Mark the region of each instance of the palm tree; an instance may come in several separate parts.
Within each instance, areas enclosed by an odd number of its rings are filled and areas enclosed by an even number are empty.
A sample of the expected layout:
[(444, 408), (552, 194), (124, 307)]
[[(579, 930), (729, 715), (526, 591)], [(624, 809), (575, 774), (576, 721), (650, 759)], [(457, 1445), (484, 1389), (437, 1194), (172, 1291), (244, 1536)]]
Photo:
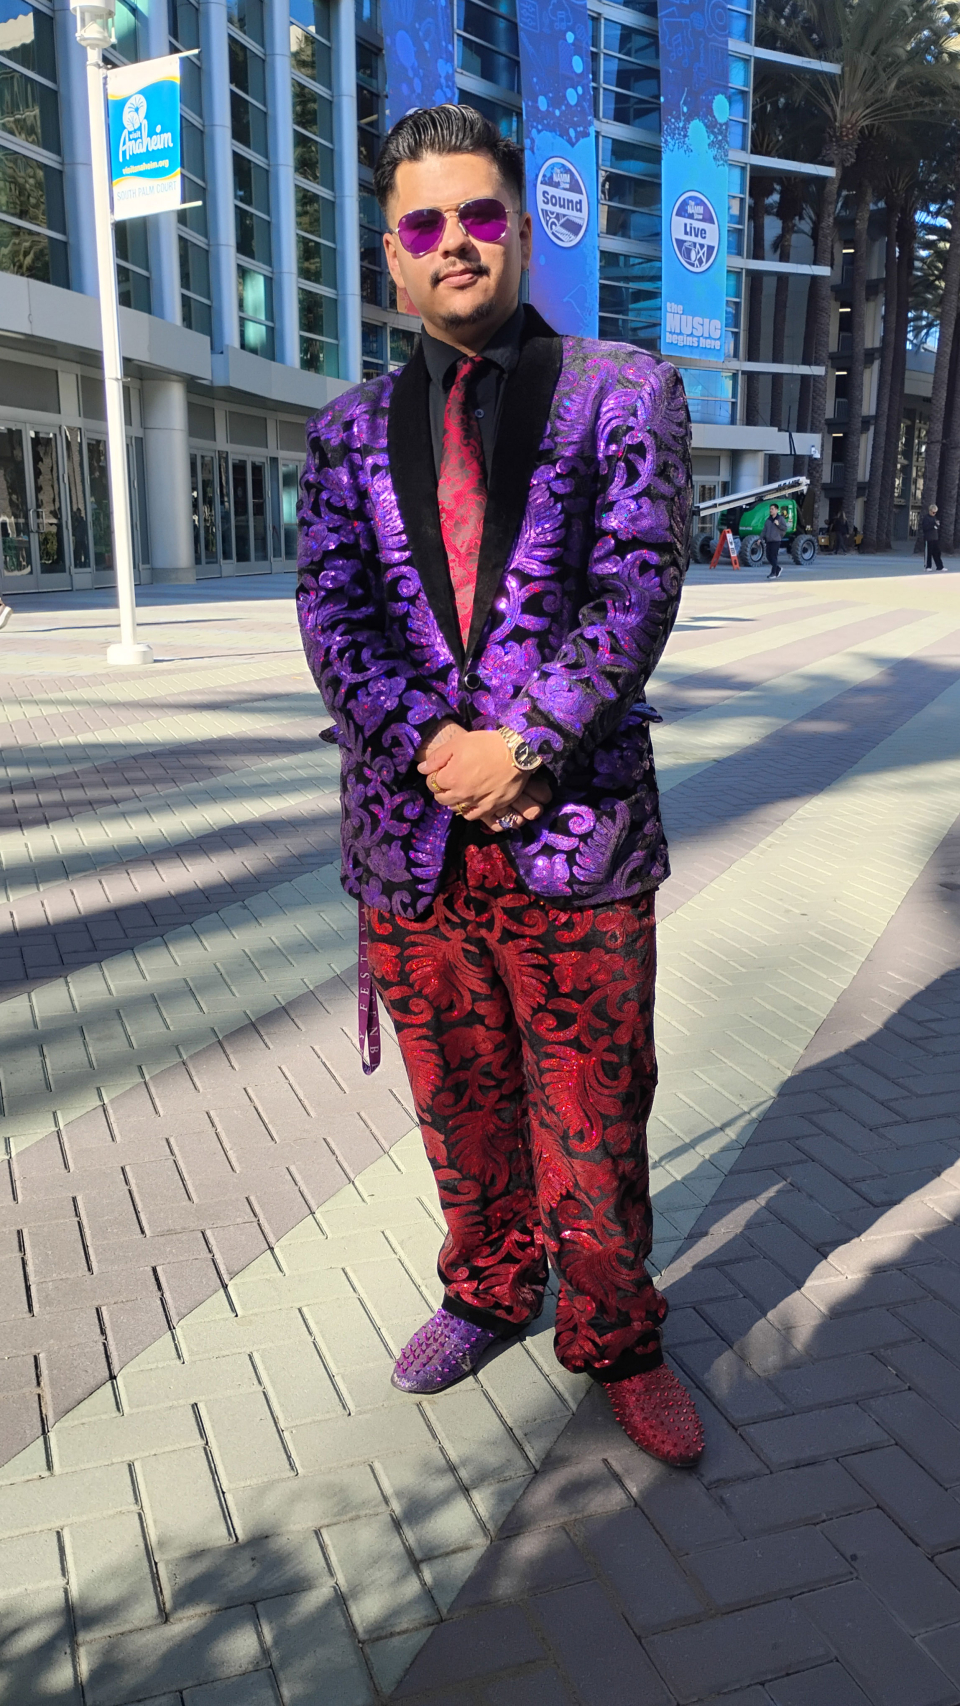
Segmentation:
[[(954, 332), (960, 295), (960, 196), (955, 195), (951, 211), (951, 225), (944, 266), (937, 349), (931, 395), (921, 508), (925, 511), (937, 498)], [(956, 165), (952, 177), (955, 183)]]
[[(889, 407), (882, 456), (877, 534), (878, 547), (882, 550), (890, 550), (900, 443), (907, 347), (916, 246), (917, 197), (920, 192), (919, 180), (914, 180), (910, 195), (906, 197), (898, 215), (896, 281)], [(880, 447), (875, 444), (874, 456)]]
[(941, 486), (938, 501), (941, 517), (941, 549), (952, 552), (955, 548), (958, 537), (958, 499), (960, 495), (960, 314), (954, 323), (951, 382), (941, 462)]
[[(781, 183), (776, 213), (781, 227), (777, 246), (779, 260), (786, 264), (790, 263), (794, 235), (805, 206), (802, 179), (787, 178)], [(775, 291), (771, 361), (775, 365), (783, 365), (785, 352), (790, 281), (790, 275), (785, 272), (777, 274)], [(784, 377), (782, 373), (773, 373), (771, 383), (770, 423), (774, 428), (783, 429)], [(770, 479), (778, 479), (781, 475), (781, 456), (770, 456)]]
[(872, 175), (876, 162), (869, 149), (862, 146), (859, 154), (855, 206), (850, 359), (848, 369), (848, 421), (845, 438), (843, 509), (853, 528), (855, 523), (859, 481), (863, 412), (863, 395), (865, 368), (865, 333), (869, 219), (873, 198)]
[(885, 211), (886, 215), (883, 317), (875, 414), (867, 495), (865, 500), (862, 550), (873, 553), (878, 547), (878, 519), (880, 504), (884, 449), (890, 408), (897, 294), (897, 225), (905, 190), (902, 173), (889, 177), (885, 189)]
[[(841, 173), (852, 165), (864, 137), (905, 121), (957, 86), (949, 40), (957, 33), (953, 0), (787, 0), (786, 6), (764, 0), (761, 30), (806, 57), (840, 63), (840, 75), (817, 75), (811, 79), (807, 98), (818, 109), (823, 130), (822, 158), (833, 167), (833, 175), (822, 182), (816, 263), (829, 271), (812, 280), (815, 303), (814, 364), (823, 371), (812, 379), (810, 433), (824, 434), (837, 202)], [(813, 517), (819, 518), (823, 471), (822, 457), (812, 468)]]

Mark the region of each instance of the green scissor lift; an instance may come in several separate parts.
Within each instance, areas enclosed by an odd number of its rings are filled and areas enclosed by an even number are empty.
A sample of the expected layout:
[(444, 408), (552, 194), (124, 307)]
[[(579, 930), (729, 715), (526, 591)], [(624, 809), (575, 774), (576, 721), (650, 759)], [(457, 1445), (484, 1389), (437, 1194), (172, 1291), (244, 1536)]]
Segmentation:
[(816, 559), (818, 547), (816, 535), (805, 528), (801, 520), (796, 494), (803, 498), (810, 484), (807, 476), (797, 476), (704, 502), (694, 509), (694, 558), (709, 564), (716, 548), (719, 518), (726, 512), (741, 511), (739, 525), (733, 530), (740, 541), (742, 560), (752, 566), (761, 565), (765, 555), (762, 532), (771, 504), (776, 503), (787, 524), (784, 543), (796, 564), (808, 566)]

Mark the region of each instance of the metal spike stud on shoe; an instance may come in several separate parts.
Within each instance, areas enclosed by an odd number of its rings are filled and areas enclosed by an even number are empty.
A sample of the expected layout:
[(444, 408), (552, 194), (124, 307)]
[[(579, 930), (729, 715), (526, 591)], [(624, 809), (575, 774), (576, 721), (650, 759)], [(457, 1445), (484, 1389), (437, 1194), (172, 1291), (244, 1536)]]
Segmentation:
[(475, 1370), (488, 1350), (500, 1339), (501, 1335), (461, 1319), (441, 1307), (414, 1335), (399, 1354), (391, 1378), (392, 1384), (401, 1391), (418, 1394), (439, 1392), (465, 1378)]
[(703, 1428), (691, 1396), (677, 1376), (663, 1363), (658, 1367), (606, 1385), (615, 1418), (633, 1442), (644, 1451), (674, 1467), (692, 1467), (701, 1456), (704, 1446)]

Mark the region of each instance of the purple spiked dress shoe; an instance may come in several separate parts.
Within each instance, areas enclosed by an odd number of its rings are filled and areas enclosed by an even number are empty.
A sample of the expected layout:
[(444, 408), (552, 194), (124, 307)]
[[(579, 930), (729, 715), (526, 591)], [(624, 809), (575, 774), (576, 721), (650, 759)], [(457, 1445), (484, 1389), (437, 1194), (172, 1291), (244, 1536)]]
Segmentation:
[(432, 1394), (451, 1386), (474, 1372), (490, 1347), (501, 1340), (502, 1335), (458, 1318), (441, 1306), (436, 1312), (414, 1335), (400, 1353), (391, 1378), (393, 1385), (401, 1391), (417, 1394)]

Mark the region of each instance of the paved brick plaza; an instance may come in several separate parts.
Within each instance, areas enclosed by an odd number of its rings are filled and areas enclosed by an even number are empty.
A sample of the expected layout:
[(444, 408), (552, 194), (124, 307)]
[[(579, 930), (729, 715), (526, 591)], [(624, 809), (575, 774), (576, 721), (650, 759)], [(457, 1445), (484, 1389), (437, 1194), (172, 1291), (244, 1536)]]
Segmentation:
[(105, 595), (21, 599), (0, 641), (2, 712), (0, 1071), (3, 1135), (0, 1408), (0, 1691), (2, 1706), (373, 1706), (706, 1706), (960, 1706), (960, 576), (926, 576), (907, 560), (788, 568), (781, 582), (695, 570), (651, 697), (667, 718), (654, 735), (675, 874), (660, 896), (659, 1091), (652, 1131), (658, 1265), (671, 1300), (666, 1350), (700, 1395), (709, 1445), (695, 1474), (669, 1472), (637, 1452), (609, 1419), (600, 1393), (555, 1364), (548, 1321), (451, 1392), (419, 1404), (388, 1386), (392, 1355), (437, 1299), (438, 1214), (394, 1043), (373, 1080), (360, 1074), (355, 1039), (355, 911), (338, 889), (337, 753), (316, 739), (323, 709), (302, 664), (287, 577), (144, 590), (140, 605), (157, 666), (129, 674), (102, 666), (113, 618)]

